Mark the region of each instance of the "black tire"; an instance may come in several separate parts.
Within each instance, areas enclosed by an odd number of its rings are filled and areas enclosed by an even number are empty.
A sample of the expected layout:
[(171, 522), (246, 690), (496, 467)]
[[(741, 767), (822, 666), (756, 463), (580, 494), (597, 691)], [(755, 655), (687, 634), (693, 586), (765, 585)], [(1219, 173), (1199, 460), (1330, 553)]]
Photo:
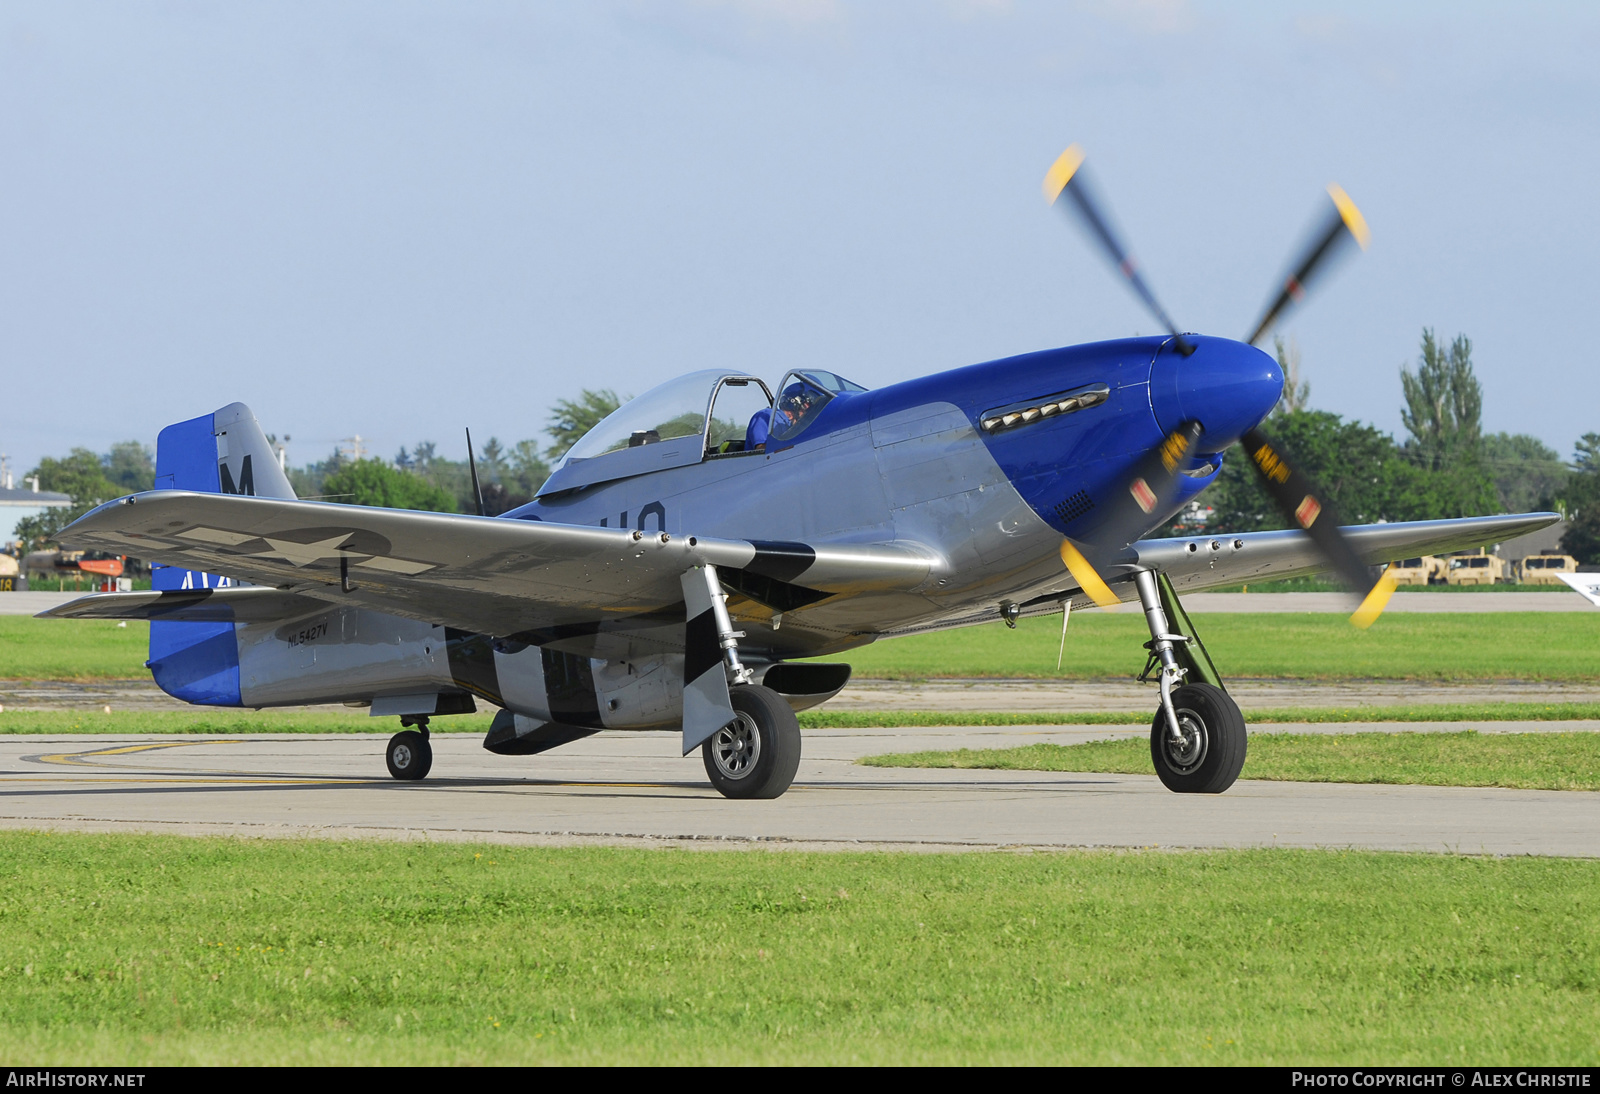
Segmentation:
[(790, 786), (797, 771), (801, 753), (801, 736), (794, 711), (777, 692), (757, 684), (730, 688), (730, 699), (737, 718), (702, 744), (703, 763), (712, 785), (726, 797), (736, 799), (773, 799), (783, 794)]
[(1165, 711), (1158, 708), (1153, 722), (1150, 741), (1152, 759), (1157, 774), (1168, 789), (1180, 793), (1222, 793), (1235, 782), (1244, 764), (1247, 750), (1247, 732), (1242, 714), (1230, 696), (1220, 688), (1202, 682), (1177, 688), (1171, 696), (1185, 739), (1182, 748), (1171, 740)]
[(425, 733), (408, 730), (396, 734), (389, 741), (386, 752), (386, 760), (389, 772), (396, 779), (412, 781), (424, 779), (431, 768), (432, 758), (431, 745)]

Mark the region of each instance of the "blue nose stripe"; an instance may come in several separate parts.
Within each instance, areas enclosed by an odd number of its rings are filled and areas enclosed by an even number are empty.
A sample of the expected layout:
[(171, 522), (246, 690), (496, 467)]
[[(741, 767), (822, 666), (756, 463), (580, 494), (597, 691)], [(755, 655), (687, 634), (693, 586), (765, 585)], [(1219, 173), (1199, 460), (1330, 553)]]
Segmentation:
[(1184, 358), (1169, 343), (1161, 349), (1151, 367), (1150, 386), (1151, 407), (1160, 428), (1167, 433), (1186, 420), (1199, 420), (1204, 429), (1196, 450), (1203, 452), (1220, 452), (1267, 416), (1281, 397), (1284, 377), (1276, 361), (1269, 355), (1247, 344), (1226, 339), (1190, 336), (1196, 352)]

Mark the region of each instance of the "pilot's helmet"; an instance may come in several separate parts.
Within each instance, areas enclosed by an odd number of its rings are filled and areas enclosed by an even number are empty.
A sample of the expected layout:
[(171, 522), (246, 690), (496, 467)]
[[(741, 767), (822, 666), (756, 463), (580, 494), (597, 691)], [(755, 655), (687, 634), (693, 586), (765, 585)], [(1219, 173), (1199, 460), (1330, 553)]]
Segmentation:
[(804, 414), (810, 407), (813, 401), (813, 393), (804, 384), (796, 383), (786, 388), (778, 400), (779, 409), (792, 418), (797, 418)]

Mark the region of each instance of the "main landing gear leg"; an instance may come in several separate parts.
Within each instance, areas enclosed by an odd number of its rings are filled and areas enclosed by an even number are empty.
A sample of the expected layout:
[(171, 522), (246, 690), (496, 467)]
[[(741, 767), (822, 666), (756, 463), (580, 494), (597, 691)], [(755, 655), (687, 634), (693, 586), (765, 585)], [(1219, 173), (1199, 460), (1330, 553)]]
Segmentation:
[[(708, 564), (685, 581), (686, 599), (690, 614), (687, 645), (708, 640), (698, 623), (709, 613), (715, 635), (714, 642), (726, 680), (728, 699), (734, 718), (706, 738), (701, 747), (703, 762), (709, 780), (722, 795), (735, 799), (773, 799), (783, 794), (794, 780), (801, 754), (801, 736), (794, 711), (778, 692), (752, 682), (754, 673), (739, 659), (738, 640), (744, 633), (734, 630), (714, 567)], [(690, 651), (687, 656), (699, 663), (710, 650)], [(710, 662), (709, 672), (717, 671), (716, 662)], [(695, 682), (686, 679), (686, 688)]]
[(1224, 689), (1208, 683), (1183, 683), (1185, 675), (1178, 652), (1191, 637), (1173, 632), (1163, 606), (1156, 576), (1151, 570), (1135, 572), (1135, 583), (1152, 637), (1147, 647), (1159, 665), (1161, 704), (1153, 722), (1150, 741), (1153, 765), (1165, 786), (1179, 793), (1221, 793), (1237, 779), (1246, 755), (1247, 737), (1242, 714)]
[(397, 779), (410, 781), (423, 779), (431, 769), (432, 756), (428, 725), (430, 719), (424, 715), (408, 715), (401, 718), (402, 731), (390, 739), (386, 751), (386, 760), (390, 774)]

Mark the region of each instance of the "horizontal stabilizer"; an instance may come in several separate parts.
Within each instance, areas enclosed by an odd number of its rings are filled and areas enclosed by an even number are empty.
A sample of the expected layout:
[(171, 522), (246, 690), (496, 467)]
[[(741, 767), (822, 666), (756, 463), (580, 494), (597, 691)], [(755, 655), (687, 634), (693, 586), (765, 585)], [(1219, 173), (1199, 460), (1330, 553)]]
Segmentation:
[(126, 592), (90, 594), (37, 614), (39, 618), (147, 620), (183, 622), (257, 623), (285, 621), (330, 608), (327, 601), (269, 587), (244, 586), (207, 589)]

